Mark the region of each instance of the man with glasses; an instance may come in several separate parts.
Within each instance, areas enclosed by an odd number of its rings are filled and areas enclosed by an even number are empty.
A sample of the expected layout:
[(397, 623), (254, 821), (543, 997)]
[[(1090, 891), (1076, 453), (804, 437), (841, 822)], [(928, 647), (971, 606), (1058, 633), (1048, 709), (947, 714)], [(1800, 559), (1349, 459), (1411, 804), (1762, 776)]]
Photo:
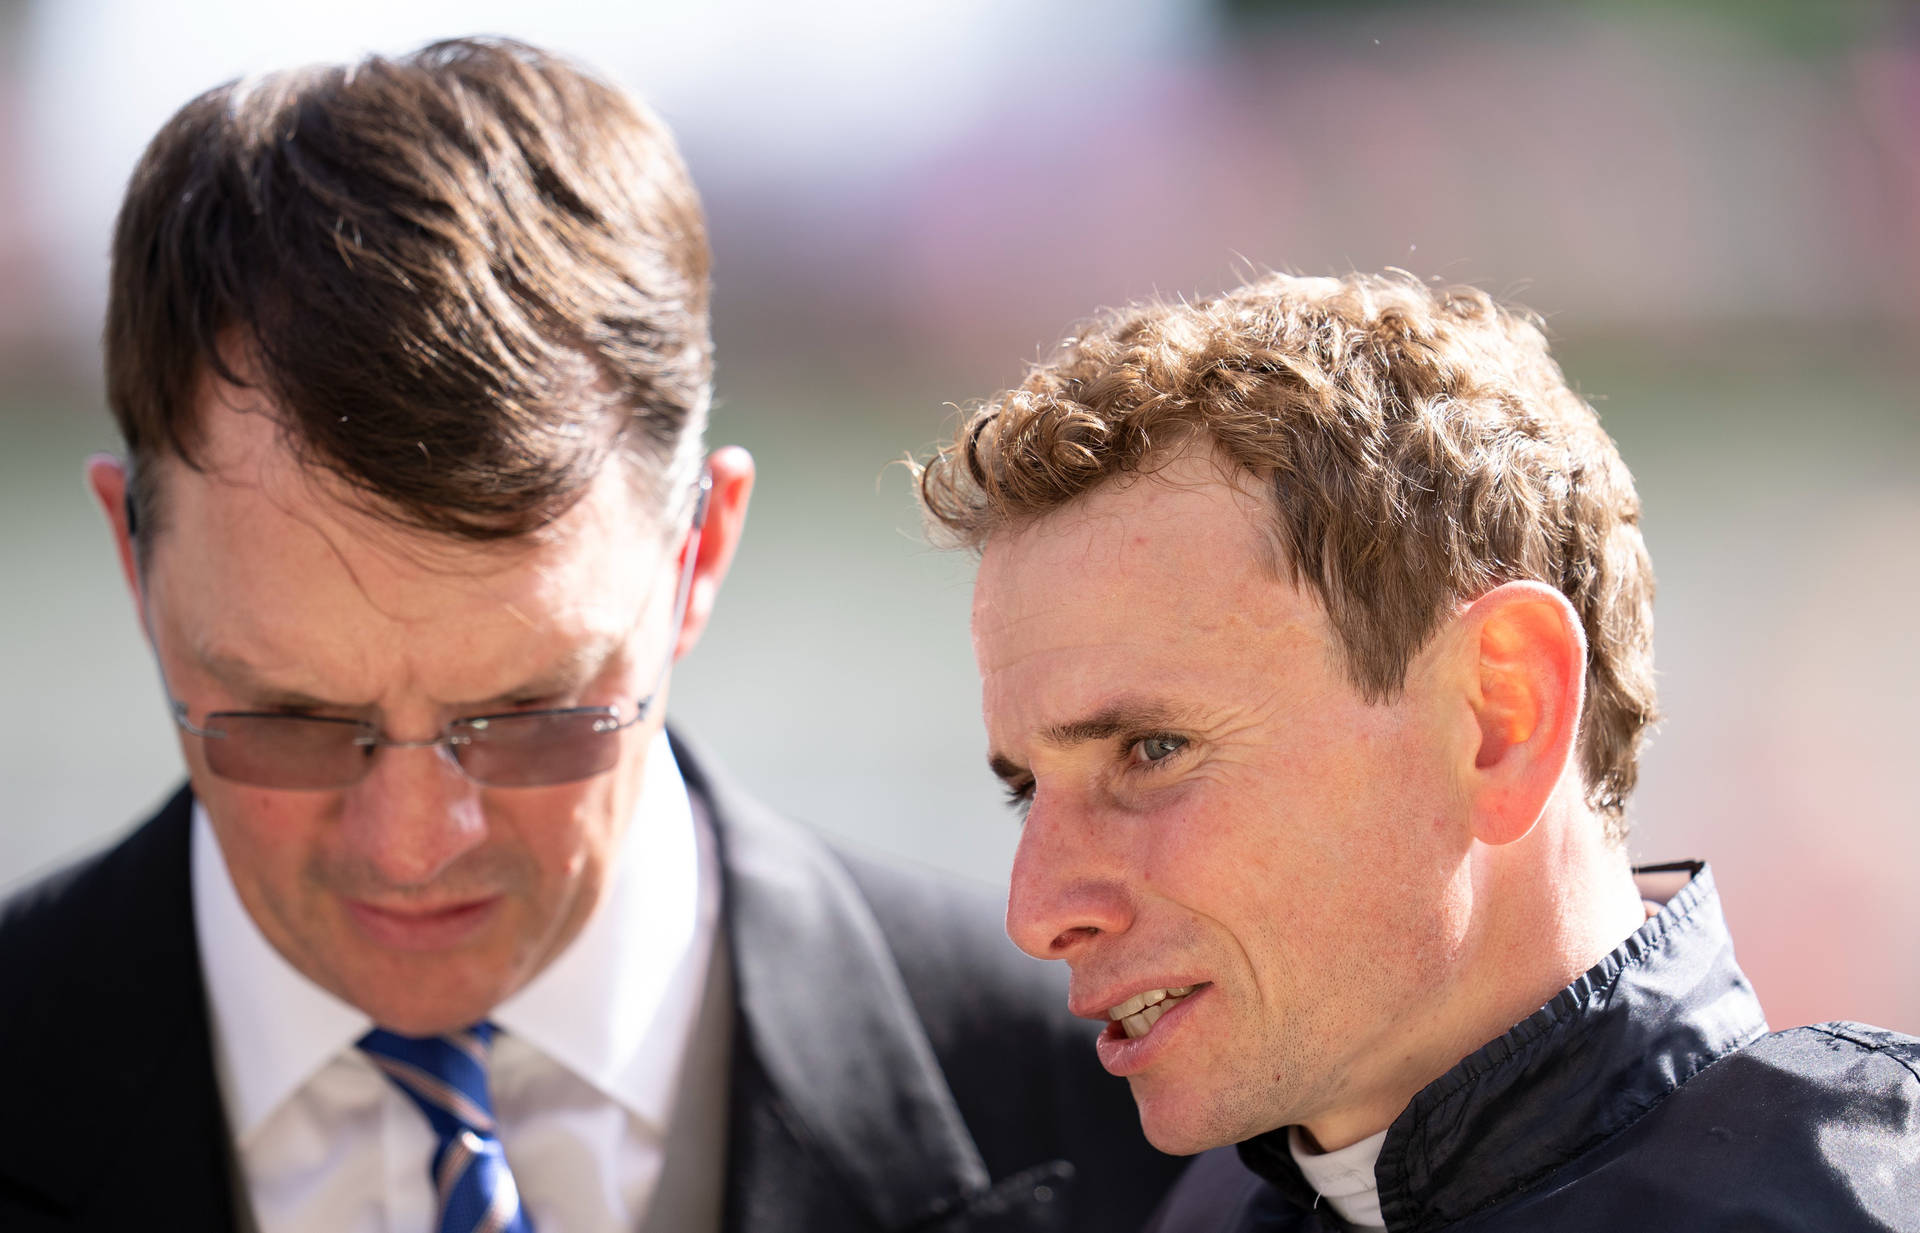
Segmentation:
[(109, 397), (129, 454), (88, 464), (179, 731), (190, 785), (117, 847), (18, 894), (0, 910), (0, 1053), (13, 1066), (0, 1136), (0, 1226), (9, 1229), (524, 1230), (1103, 1229), (1143, 1215), (1174, 1170), (1136, 1136), (1121, 1088), (1075, 1055), (1044, 971), (1001, 944), (996, 907), (935, 880), (849, 862), (745, 798), (662, 726), (673, 662), (700, 638), (742, 530), (754, 470), (742, 450), (702, 451), (709, 392), (708, 259), (699, 206), (665, 129), (631, 100), (557, 59), (515, 43), (468, 40), (222, 86), (189, 103), (157, 135), (134, 174), (116, 229), (106, 343)]

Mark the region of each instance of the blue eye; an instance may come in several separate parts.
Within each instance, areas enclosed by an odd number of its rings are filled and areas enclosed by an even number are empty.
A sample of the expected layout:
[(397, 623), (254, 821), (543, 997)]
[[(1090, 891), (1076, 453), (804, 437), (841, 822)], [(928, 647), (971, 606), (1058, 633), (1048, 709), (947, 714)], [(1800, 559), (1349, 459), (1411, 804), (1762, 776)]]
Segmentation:
[(1132, 747), (1138, 759), (1148, 764), (1157, 763), (1173, 756), (1183, 750), (1189, 742), (1183, 737), (1168, 735), (1154, 735), (1138, 739)]

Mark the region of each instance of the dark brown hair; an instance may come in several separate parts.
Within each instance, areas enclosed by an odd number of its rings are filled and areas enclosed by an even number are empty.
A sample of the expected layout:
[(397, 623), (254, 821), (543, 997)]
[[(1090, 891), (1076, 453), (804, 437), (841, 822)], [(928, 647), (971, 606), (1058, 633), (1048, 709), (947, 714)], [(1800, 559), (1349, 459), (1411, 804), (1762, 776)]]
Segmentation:
[(1273, 275), (1210, 301), (1136, 305), (1087, 322), (1015, 387), (987, 399), (919, 472), (919, 490), (933, 531), (977, 552), (993, 534), (1042, 518), (1117, 477), (1150, 469), (1170, 445), (1199, 432), (1269, 486), (1282, 569), (1315, 592), (1341, 640), (1350, 677), (1369, 699), (1391, 698), (1403, 687), (1410, 660), (1436, 631), (1448, 607), (1511, 580), (1538, 579), (1567, 595), (1588, 641), (1587, 702), (1579, 748), (1589, 802), (1617, 841), (1625, 836), (1624, 803), (1637, 778), (1637, 751), (1656, 710), (1652, 663), (1652, 577), (1631, 477), (1591, 408), (1569, 390), (1536, 322), (1469, 287), (1431, 289), (1405, 274), (1313, 279)]
[(565, 512), (611, 455), (624, 455), (641, 481), (665, 488), (697, 464), (711, 377), (708, 249), (699, 202), (666, 127), (631, 98), (559, 58), (511, 40), (465, 39), (432, 44), (406, 57), (278, 73), (219, 86), (188, 103), (154, 137), (133, 175), (116, 227), (104, 341), (108, 397), (132, 459), (136, 512), (148, 536), (161, 509), (150, 464), (168, 452), (197, 467), (197, 398), (207, 375), (260, 389), (276, 402), (284, 441), (303, 462), (332, 473), (366, 506), (400, 525), (482, 541), (526, 534)]

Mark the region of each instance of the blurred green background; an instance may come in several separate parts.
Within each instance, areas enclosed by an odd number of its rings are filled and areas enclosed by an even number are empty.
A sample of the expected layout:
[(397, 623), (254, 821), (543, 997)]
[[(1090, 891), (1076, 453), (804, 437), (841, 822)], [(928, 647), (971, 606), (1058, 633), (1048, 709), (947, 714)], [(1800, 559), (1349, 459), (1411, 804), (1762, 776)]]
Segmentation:
[(587, 3), (287, 3), (0, 2), (0, 683), (0, 773), (13, 803), (0, 833), (0, 885), (18, 880), (119, 830), (171, 788), (180, 761), (101, 526), (79, 481), (83, 456), (114, 444), (100, 395), (96, 348), (107, 231), (122, 182), (147, 135), (190, 94), (238, 73), (489, 29), (567, 50), (652, 99), (678, 132), (713, 219), (720, 368), (714, 440), (748, 445), (762, 465), (748, 536), (713, 631), (676, 679), (675, 716), (770, 801), (860, 845), (1000, 880), (1017, 834), (986, 771), (966, 624), (970, 563), (924, 547), (899, 457), (932, 444), (963, 402), (1002, 386), (1087, 310), (1146, 294), (1204, 294), (1266, 267), (1314, 273), (1390, 265), (1481, 285), (1544, 313), (1569, 377), (1598, 407), (1640, 483), (1660, 586), (1658, 649), (1666, 721), (1649, 751), (1634, 808), (1636, 857), (1714, 862), (1744, 960), (1777, 1026), (1843, 1016), (1920, 1032), (1920, 811), (1912, 791), (1920, 717), (1919, 481), (1920, 19), (1892, 0), (1629, 0), (1507, 4), (983, 0), (977, 3)]

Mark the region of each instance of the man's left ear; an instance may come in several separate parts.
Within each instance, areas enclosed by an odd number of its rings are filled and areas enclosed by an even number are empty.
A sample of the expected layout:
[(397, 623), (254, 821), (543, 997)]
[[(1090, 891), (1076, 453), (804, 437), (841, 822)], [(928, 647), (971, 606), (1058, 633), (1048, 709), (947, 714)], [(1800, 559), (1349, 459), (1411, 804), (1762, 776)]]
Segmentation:
[(1582, 713), (1587, 647), (1581, 624), (1569, 601), (1555, 589), (1534, 581), (1515, 581), (1498, 586), (1472, 602), (1460, 615), (1468, 653), (1477, 655), (1477, 669), (1470, 682), (1469, 699), (1479, 735), (1469, 775), (1475, 839), (1494, 845), (1515, 842), (1531, 832), (1574, 756)]
[(716, 450), (706, 462), (711, 481), (678, 642), (674, 653), (676, 659), (688, 653), (698, 641), (711, 617), (719, 589), (728, 571), (743, 530), (755, 473), (753, 460), (747, 451), (735, 445)]

